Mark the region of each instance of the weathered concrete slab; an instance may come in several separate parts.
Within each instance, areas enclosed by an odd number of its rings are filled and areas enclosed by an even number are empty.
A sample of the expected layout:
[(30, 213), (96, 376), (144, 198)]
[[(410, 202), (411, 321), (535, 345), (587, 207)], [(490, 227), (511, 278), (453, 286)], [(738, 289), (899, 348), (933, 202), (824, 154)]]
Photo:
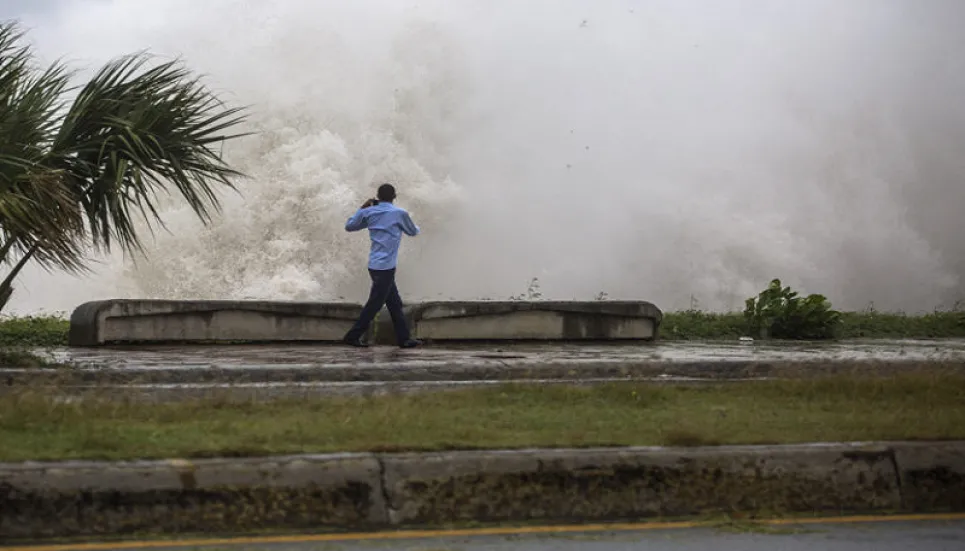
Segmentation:
[[(606, 341), (651, 340), (656, 336), (663, 313), (652, 303), (641, 301), (562, 301), (478, 301), (474, 302), (431, 302), (414, 305), (408, 309), (407, 316), (414, 337), (430, 341)], [(380, 315), (377, 332), (377, 342), (388, 344), (394, 343), (391, 321), (387, 313)]]
[(390, 456), (383, 458), (390, 519), (396, 524), (470, 521), (575, 520), (582, 521), (740, 511), (800, 512), (821, 511), (868, 511), (896, 509), (901, 502), (891, 453), (883, 446), (860, 447), (841, 445), (825, 447), (778, 446), (677, 449), (642, 448), (618, 450), (553, 450), (506, 452), (483, 451)]
[(904, 509), (914, 511), (965, 511), (965, 442), (924, 442), (900, 444), (894, 446), (895, 459), (901, 482)]
[(965, 510), (962, 482), (965, 442), (942, 443), (857, 443), (681, 448), (553, 449), (405, 454), (346, 454), (250, 459), (183, 460), (106, 463), (91, 462), (0, 464), (0, 539), (119, 535), (141, 532), (170, 533), (250, 531), (260, 529), (378, 528), (394, 525), (505, 521), (594, 521), (740, 512), (779, 514), (799, 512), (840, 513)]
[(69, 344), (73, 346), (93, 346), (112, 343), (207, 342), (245, 342), (340, 341), (361, 311), (361, 306), (356, 304), (249, 301), (178, 301), (156, 300), (118, 300), (87, 302), (74, 310), (70, 321)]
[(360, 527), (382, 525), (387, 521), (381, 488), (379, 460), (367, 454), (327, 456), (307, 456), (267, 459), (248, 459), (106, 463), (81, 462), (62, 464), (0, 464), (0, 539), (130, 534), (137, 532), (167, 533), (248, 531), (263, 528), (291, 528)]

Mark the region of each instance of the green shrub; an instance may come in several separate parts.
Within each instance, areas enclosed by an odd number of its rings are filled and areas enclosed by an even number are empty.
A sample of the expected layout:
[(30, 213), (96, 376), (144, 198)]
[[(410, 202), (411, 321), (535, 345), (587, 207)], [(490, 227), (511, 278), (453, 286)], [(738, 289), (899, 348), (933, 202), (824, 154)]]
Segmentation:
[(774, 279), (767, 288), (756, 297), (747, 299), (744, 316), (751, 334), (763, 338), (794, 339), (828, 339), (833, 338), (841, 317), (840, 313), (831, 309), (831, 304), (823, 295), (815, 294), (802, 297), (788, 287), (782, 287), (780, 279)]
[(69, 328), (69, 321), (60, 317), (52, 316), (29, 316), (25, 317), (8, 317), (0, 318), (0, 347), (35, 347), (39, 348), (61, 346), (66, 345)]
[(14, 349), (0, 348), (0, 367), (7, 368), (53, 367), (59, 365), (55, 362), (48, 358), (30, 351), (19, 349)]
[(732, 312), (722, 313), (705, 312), (693, 309), (680, 312), (668, 312), (664, 314), (660, 328), (661, 338), (672, 340), (697, 340), (736, 339), (746, 334), (746, 322), (740, 314)]
[(926, 314), (910, 315), (900, 312), (896, 313), (869, 311), (865, 312), (842, 312), (838, 336), (845, 338), (965, 338), (965, 312), (957, 311), (934, 312)]

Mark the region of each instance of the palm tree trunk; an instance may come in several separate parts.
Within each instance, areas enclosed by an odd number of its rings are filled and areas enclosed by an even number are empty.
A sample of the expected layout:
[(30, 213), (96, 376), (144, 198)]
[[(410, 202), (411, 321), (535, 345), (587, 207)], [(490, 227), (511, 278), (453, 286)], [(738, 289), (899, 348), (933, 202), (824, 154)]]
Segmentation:
[(7, 256), (12, 248), (16, 241), (16, 238), (12, 237), (0, 248), (0, 264), (5, 263)]
[[(12, 282), (30, 259), (37, 252), (37, 244), (29, 249), (13, 268), (12, 270), (0, 284), (0, 312), (2, 312), (10, 298), (13, 291)], [(5, 258), (14, 240), (10, 240), (0, 250), (3, 254), (1, 258)]]

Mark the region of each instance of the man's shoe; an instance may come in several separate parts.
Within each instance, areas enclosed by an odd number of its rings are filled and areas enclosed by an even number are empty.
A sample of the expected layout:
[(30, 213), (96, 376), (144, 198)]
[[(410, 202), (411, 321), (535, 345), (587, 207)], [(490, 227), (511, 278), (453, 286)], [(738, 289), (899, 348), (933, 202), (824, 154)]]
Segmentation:
[(411, 338), (398, 345), (402, 348), (414, 348), (422, 345), (424, 343), (420, 340)]
[(369, 346), (368, 343), (364, 342), (360, 339), (353, 339), (345, 338), (342, 342), (347, 345), (359, 348), (364, 348)]

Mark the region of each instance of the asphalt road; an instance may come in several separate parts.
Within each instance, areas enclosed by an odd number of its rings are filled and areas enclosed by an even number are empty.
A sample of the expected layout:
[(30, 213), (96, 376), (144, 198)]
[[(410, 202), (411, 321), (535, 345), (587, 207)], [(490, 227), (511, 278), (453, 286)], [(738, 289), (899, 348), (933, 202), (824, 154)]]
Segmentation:
[[(410, 537), (398, 538), (390, 534), (354, 535), (355, 540), (339, 541), (339, 536), (284, 536), (228, 540), (192, 541), (178, 547), (155, 541), (129, 542), (123, 545), (91, 544), (75, 547), (92, 551), (147, 549), (174, 551), (196, 550), (201, 551), (225, 550), (240, 551), (460, 551), (622, 551), (637, 550), (660, 551), (885, 551), (962, 551), (965, 547), (965, 515), (951, 515), (945, 519), (845, 522), (841, 520), (800, 525), (751, 525), (682, 527), (651, 525), (650, 529), (600, 530), (583, 530), (580, 526), (562, 528), (563, 532), (547, 532), (545, 528), (524, 528), (497, 535), (460, 532), (410, 533)], [(69, 551), (70, 545), (35, 546), (32, 551)], [(0, 551), (25, 551), (32, 548), (0, 548)]]
[(703, 528), (549, 535), (478, 536), (473, 537), (347, 542), (325, 542), (294, 544), (270, 544), (232, 547), (240, 550), (305, 551), (375, 551), (379, 550), (408, 551), (626, 551), (635, 550), (658, 551), (947, 551), (962, 551), (965, 547), (965, 521), (950, 522), (927, 521), (911, 523), (833, 525), (815, 525), (803, 527), (774, 527), (761, 530)]

